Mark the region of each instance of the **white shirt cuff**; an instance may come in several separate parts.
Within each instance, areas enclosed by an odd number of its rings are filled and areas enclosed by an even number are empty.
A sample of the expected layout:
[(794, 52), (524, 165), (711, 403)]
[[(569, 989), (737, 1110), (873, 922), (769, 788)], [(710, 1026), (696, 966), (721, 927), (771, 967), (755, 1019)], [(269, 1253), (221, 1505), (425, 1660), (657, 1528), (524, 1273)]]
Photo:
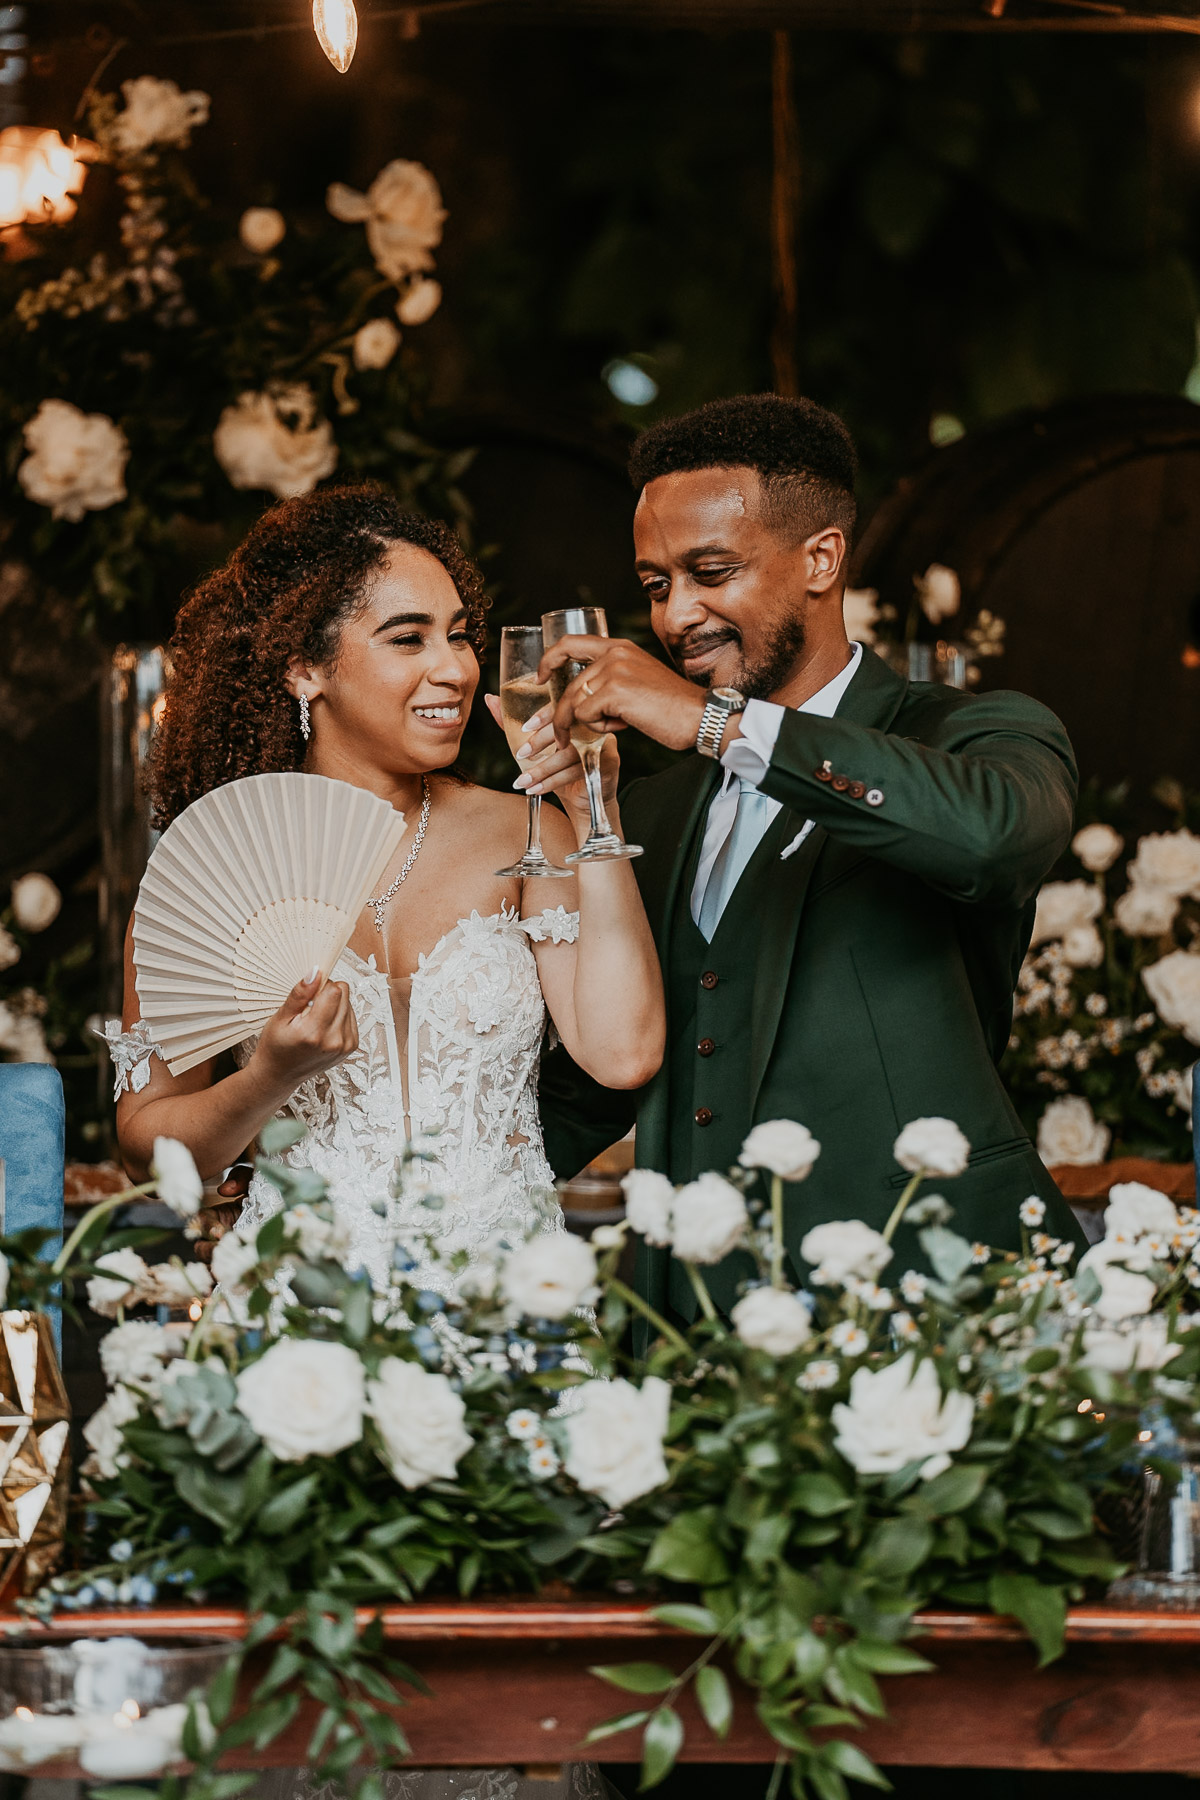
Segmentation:
[(721, 758), (722, 764), (735, 775), (758, 786), (768, 769), (786, 710), (782, 705), (751, 699), (740, 716), (740, 736), (734, 738)]

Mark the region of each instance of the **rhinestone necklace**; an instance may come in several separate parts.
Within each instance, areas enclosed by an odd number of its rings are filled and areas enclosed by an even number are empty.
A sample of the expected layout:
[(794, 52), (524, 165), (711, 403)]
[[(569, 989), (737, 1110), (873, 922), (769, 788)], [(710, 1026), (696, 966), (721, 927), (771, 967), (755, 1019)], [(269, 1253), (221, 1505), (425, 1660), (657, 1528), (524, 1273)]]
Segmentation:
[(365, 904), (375, 909), (376, 931), (382, 935), (384, 928), (384, 909), (397, 892), (409, 873), (422, 846), (431, 810), (431, 792), (428, 779), (422, 776), (422, 807), (412, 847), (400, 871), (389, 887), (381, 896), (368, 898)]

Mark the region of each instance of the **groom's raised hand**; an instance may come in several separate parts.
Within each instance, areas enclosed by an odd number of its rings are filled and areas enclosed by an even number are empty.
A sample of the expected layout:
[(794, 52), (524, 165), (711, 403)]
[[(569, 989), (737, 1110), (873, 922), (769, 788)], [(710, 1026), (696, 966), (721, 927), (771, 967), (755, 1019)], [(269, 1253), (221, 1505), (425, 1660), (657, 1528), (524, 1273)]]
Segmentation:
[(553, 714), (553, 734), (561, 748), (569, 745), (572, 724), (577, 721), (606, 732), (631, 727), (673, 750), (693, 749), (706, 701), (706, 693), (628, 640), (578, 635), (563, 637), (542, 657), (538, 680), (547, 681), (554, 670), (571, 661), (588, 665), (569, 683)]

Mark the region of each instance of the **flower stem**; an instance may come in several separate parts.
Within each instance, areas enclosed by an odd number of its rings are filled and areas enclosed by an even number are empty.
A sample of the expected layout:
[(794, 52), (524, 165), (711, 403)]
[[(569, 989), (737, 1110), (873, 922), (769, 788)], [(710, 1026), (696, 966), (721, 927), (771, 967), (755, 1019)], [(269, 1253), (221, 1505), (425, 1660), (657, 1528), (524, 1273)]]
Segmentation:
[(608, 1284), (610, 1290), (618, 1294), (638, 1311), (664, 1336), (678, 1349), (690, 1354), (690, 1348), (683, 1336), (639, 1295), (619, 1278), (613, 1277)]
[(154, 1192), (158, 1185), (155, 1179), (109, 1196), (93, 1205), (83, 1216), (77, 1224), (52, 1265), (51, 1273), (59, 1277), (64, 1273), (74, 1249), (97, 1219), (136, 1198), (142, 1197)]
[(711, 1322), (716, 1322), (719, 1316), (711, 1297), (705, 1281), (695, 1264), (685, 1261), (684, 1265), (686, 1269), (698, 1302), (705, 1318)]
[(771, 1193), (772, 1244), (771, 1261), (771, 1278), (772, 1286), (779, 1289), (784, 1287), (783, 1272), (784, 1248), (783, 1178), (776, 1173), (772, 1176)]
[(908, 1207), (924, 1177), (924, 1171), (919, 1169), (911, 1177), (889, 1218), (882, 1234), (885, 1242), (891, 1243), (893, 1237), (901, 1222)]

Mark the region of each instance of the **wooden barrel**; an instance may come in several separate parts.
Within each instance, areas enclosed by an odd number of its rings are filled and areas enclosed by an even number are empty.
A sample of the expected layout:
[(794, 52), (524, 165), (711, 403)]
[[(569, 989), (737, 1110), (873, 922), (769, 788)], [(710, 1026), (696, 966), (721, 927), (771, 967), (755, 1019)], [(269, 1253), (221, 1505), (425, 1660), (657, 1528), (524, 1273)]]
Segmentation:
[(957, 570), (963, 587), (963, 625), (983, 606), (1008, 622), (1007, 654), (983, 664), (983, 686), (1019, 689), (1045, 702), (1065, 721), (1085, 775), (1147, 784), (1163, 774), (1200, 786), (1200, 407), (1171, 396), (1116, 395), (1070, 403), (1004, 420), (935, 453), (876, 509), (861, 537), (853, 562), (853, 585), (874, 588), (904, 616), (912, 597), (912, 576), (937, 561)]

